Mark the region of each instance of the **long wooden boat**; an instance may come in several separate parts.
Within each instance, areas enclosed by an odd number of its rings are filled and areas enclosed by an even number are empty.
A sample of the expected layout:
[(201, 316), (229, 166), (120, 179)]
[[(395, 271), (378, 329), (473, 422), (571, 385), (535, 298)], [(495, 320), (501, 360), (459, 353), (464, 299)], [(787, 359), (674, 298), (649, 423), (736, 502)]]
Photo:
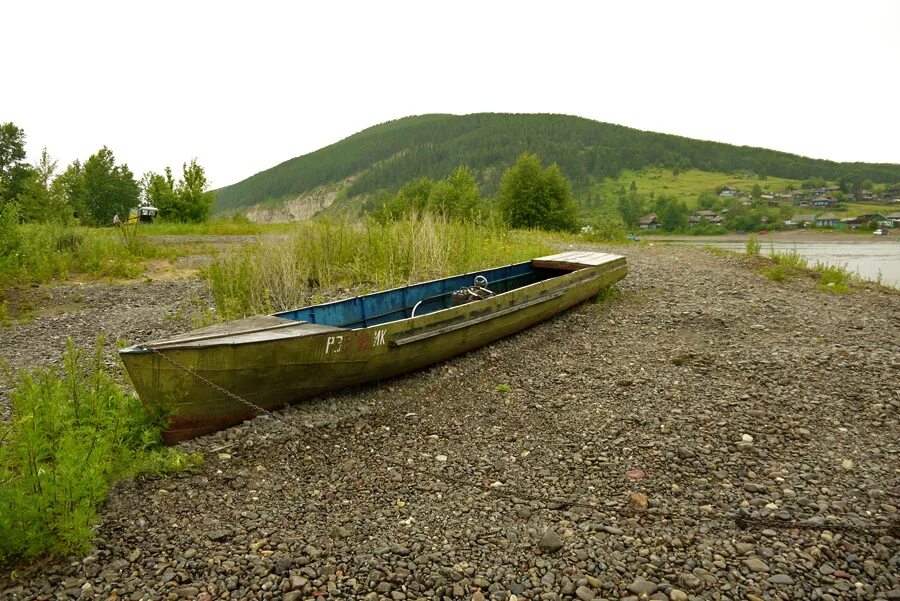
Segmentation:
[(173, 415), (165, 437), (169, 444), (227, 427), (256, 415), (259, 407), (268, 411), (340, 388), (386, 378), (423, 367), (473, 349), (527, 328), (591, 297), (628, 274), (624, 256), (591, 252), (567, 252), (520, 263), (431, 281), (324, 304), (230, 322), (123, 349), (119, 352), (140, 398), (148, 405), (164, 405)]

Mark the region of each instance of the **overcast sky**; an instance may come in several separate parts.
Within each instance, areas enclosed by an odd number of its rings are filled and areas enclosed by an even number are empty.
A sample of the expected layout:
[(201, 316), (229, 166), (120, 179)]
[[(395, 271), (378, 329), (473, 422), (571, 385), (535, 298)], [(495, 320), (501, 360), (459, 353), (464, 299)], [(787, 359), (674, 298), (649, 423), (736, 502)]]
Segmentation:
[(171, 165), (178, 174), (182, 163), (196, 156), (215, 188), (230, 184), (290, 158), (316, 150), (374, 124), (413, 114), (493, 112), (565, 113), (652, 131), (770, 148), (839, 161), (900, 162), (900, 2), (853, 0), (838, 2), (749, 1), (493, 2), (488, 0), (441, 2), (201, 2), (197, 1), (81, 2), (4, 2), (1, 9), (0, 122), (11, 121), (25, 130), (31, 161), (46, 147), (62, 167), (107, 146), (137, 174)]

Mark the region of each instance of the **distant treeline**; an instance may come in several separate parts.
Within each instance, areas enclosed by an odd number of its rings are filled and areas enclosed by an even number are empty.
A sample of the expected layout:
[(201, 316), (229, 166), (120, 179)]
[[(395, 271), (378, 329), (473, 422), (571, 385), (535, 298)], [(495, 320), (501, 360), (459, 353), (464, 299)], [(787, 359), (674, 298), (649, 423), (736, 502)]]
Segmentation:
[(534, 153), (547, 163), (557, 163), (577, 194), (593, 181), (618, 176), (623, 169), (639, 169), (648, 166), (723, 172), (748, 171), (761, 175), (803, 180), (817, 177), (831, 180), (889, 183), (900, 182), (900, 164), (843, 163), (814, 159), (766, 149), (732, 145), (643, 131), (572, 116), (521, 114), (478, 114), (462, 116), (432, 115), (408, 117), (372, 127), (322, 149), (288, 161), (218, 191), (217, 210), (235, 209), (263, 201), (296, 196), (321, 185), (359, 175), (348, 190), (349, 197), (381, 190), (396, 191), (407, 182), (420, 177), (441, 179), (465, 164), (476, 176), (483, 193), (490, 197), (498, 192), (500, 175), (524, 152)]

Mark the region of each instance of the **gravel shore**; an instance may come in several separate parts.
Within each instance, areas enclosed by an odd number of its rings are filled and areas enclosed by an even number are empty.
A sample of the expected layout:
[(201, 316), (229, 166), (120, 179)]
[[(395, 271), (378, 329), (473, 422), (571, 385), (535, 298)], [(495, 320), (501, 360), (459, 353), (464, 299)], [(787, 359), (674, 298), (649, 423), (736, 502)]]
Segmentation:
[[(201, 472), (163, 479), (141, 477), (116, 486), (104, 508), (91, 554), (0, 574), (2, 599), (408, 599), (465, 600), (662, 599), (900, 599), (900, 421), (900, 294), (871, 285), (840, 295), (818, 291), (811, 276), (776, 283), (754, 272), (751, 259), (685, 247), (631, 245), (606, 250), (627, 255), (631, 272), (605, 300), (585, 304), (511, 338), (416, 374), (322, 398), (183, 445), (207, 456)], [(43, 292), (64, 308), (0, 332), (0, 353), (15, 366), (36, 365), (59, 355), (67, 334), (88, 347), (102, 329), (109, 339), (142, 340), (184, 330), (194, 309), (208, 300), (200, 282), (187, 280), (118, 286), (63, 287)]]

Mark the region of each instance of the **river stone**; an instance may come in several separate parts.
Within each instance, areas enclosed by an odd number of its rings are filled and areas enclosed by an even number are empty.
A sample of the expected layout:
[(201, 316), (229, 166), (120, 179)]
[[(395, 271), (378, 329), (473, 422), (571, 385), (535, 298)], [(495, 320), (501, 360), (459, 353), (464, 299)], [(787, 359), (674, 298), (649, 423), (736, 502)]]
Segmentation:
[(641, 578), (638, 578), (631, 583), (627, 587), (629, 591), (638, 595), (649, 595), (656, 591), (657, 585), (651, 582)]
[(764, 562), (758, 558), (753, 558), (745, 559), (743, 562), (750, 571), (756, 573), (765, 572), (769, 572), (770, 570), (769, 566)]
[(539, 541), (538, 546), (542, 549), (549, 552), (555, 552), (563, 547), (563, 542), (559, 535), (553, 529), (547, 529)]

